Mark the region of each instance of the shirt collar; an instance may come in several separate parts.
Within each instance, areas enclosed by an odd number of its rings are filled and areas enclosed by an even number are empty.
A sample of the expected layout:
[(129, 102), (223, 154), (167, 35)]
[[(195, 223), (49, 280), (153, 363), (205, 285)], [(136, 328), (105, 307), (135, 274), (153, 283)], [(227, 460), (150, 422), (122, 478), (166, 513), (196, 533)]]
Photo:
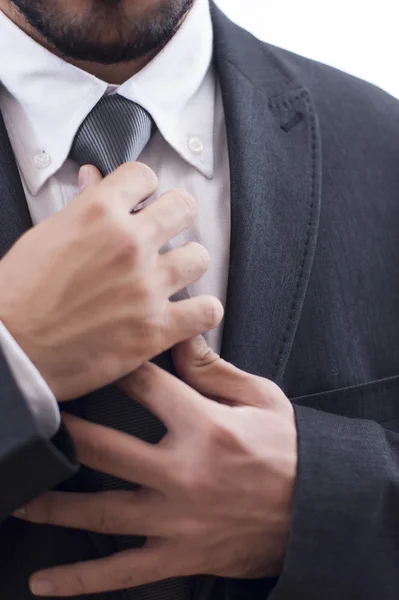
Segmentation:
[(213, 178), (214, 166), (213, 140), (215, 95), (215, 80), (212, 68), (213, 32), (208, 0), (196, 0), (193, 7), (174, 37), (150, 63), (136, 75), (119, 87), (113, 86), (71, 65), (42, 47), (20, 29), (0, 11), (0, 104), (17, 161), (30, 193), (36, 195), (48, 179), (58, 171), (67, 159), (75, 134), (83, 121), (105, 93), (116, 92), (127, 98), (140, 104), (150, 113), (163, 137), (183, 159), (209, 178)]

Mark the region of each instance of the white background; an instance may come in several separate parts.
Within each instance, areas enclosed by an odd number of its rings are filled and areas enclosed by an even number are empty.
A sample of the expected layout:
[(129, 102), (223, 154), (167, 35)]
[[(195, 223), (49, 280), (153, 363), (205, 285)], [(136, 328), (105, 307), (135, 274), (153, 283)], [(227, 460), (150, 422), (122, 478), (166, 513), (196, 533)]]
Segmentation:
[(378, 85), (399, 98), (399, 4), (398, 0), (318, 0), (215, 0), (227, 15), (260, 38), (270, 43), (334, 66)]

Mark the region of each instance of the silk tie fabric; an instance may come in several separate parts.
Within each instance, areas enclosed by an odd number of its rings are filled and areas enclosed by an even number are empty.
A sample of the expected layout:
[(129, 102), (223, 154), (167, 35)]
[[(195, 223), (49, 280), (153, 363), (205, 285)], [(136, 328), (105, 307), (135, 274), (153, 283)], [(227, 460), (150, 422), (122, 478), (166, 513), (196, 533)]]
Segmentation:
[[(83, 123), (77, 133), (69, 157), (80, 165), (91, 164), (96, 166), (105, 177), (122, 164), (129, 161), (136, 161), (155, 131), (154, 123), (148, 113), (140, 106), (118, 95), (109, 95), (102, 98)], [(109, 386), (84, 398), (82, 416), (91, 421), (122, 431), (151, 443), (159, 443), (166, 431), (164, 425), (153, 415), (114, 386)], [(176, 578), (125, 591), (130, 600), (191, 600), (192, 578)], [(83, 469), (82, 474), (90, 490), (137, 489), (137, 486), (102, 473), (96, 473)], [(131, 536), (114, 536), (115, 548), (118, 551), (141, 547), (145, 543), (145, 539)], [(169, 351), (154, 360), (157, 364), (170, 372), (174, 372)], [(184, 290), (173, 298), (177, 300), (188, 297), (188, 293)], [(97, 536), (98, 547), (101, 547), (101, 536)]]
[(155, 126), (149, 114), (139, 105), (119, 95), (105, 95), (90, 113), (79, 129), (73, 142), (69, 157), (80, 165), (91, 164), (97, 167), (105, 177), (122, 164), (129, 161), (136, 161), (155, 131)]

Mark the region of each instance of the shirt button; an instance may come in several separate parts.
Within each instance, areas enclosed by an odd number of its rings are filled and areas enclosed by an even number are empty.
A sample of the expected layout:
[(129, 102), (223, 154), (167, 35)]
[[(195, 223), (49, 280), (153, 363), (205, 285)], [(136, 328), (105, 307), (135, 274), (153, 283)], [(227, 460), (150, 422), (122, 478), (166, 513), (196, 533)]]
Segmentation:
[(196, 154), (200, 154), (203, 151), (204, 147), (202, 142), (199, 138), (195, 137), (191, 137), (188, 142), (188, 146), (191, 151)]
[(50, 166), (52, 162), (52, 160), (50, 156), (47, 152), (43, 151), (38, 153), (34, 156), (34, 163), (37, 169), (44, 169)]

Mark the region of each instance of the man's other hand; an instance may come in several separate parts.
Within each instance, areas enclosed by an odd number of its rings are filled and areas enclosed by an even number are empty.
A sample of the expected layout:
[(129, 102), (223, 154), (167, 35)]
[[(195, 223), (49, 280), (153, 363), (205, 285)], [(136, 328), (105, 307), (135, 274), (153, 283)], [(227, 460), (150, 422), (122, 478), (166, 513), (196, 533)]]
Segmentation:
[(209, 255), (203, 247), (194, 242), (160, 255), (160, 247), (193, 224), (196, 212), (194, 199), (184, 190), (171, 190), (136, 214), (131, 214), (134, 208), (152, 195), (159, 184), (152, 170), (140, 163), (128, 163), (103, 180), (99, 172), (93, 167), (84, 167), (81, 173), (82, 193), (60, 212), (26, 233), (0, 262), (0, 319), (43, 376), (59, 401), (72, 399), (108, 384), (124, 376), (152, 357), (193, 335), (216, 327), (222, 319), (224, 309), (216, 298), (206, 296), (170, 303), (170, 297), (202, 276), (208, 268)]
[(259, 578), (280, 574), (290, 530), (297, 466), (297, 435), (293, 408), (283, 392), (272, 382), (246, 373), (223, 361), (208, 348), (200, 338), (179, 346), (175, 353), (175, 360), (180, 373), (197, 391), (149, 362), (122, 382), (123, 389), (153, 412), (166, 424), (168, 432), (161, 442), (154, 446), (128, 435), (69, 416), (64, 419), (76, 443), (81, 461), (93, 469), (106, 472), (128, 481), (140, 482), (140, 491), (117, 491), (92, 494), (48, 493), (26, 507), (24, 518), (34, 522), (89, 530), (102, 533), (146, 536), (148, 540), (143, 548), (126, 551), (100, 560), (63, 566), (35, 574), (30, 583), (36, 595), (73, 596), (129, 588), (171, 577), (207, 574), (231, 578)]

